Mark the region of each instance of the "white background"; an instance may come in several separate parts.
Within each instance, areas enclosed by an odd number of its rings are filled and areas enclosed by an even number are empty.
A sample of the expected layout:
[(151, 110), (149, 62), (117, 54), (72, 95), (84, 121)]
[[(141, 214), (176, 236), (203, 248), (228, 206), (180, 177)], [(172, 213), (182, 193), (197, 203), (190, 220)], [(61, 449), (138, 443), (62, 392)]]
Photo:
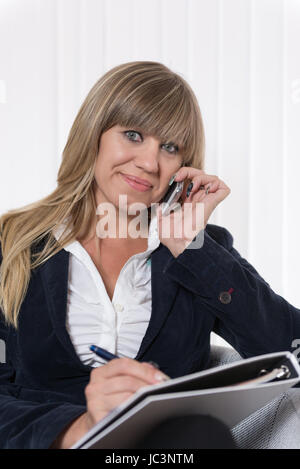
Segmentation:
[(217, 207), (209, 222), (227, 227), (234, 237), (236, 249), (253, 265), (275, 291), (295, 306), (300, 308), (300, 256), (299, 245), (300, 231), (299, 210), (300, 180), (300, 0), (0, 0), (0, 213), (40, 199), (55, 188), (57, 172), (70, 127), (88, 91), (103, 73), (118, 64), (134, 60), (153, 60), (162, 62), (184, 77), (195, 91), (203, 116), (206, 135), (206, 173), (216, 174), (228, 184), (232, 191), (229, 197)]

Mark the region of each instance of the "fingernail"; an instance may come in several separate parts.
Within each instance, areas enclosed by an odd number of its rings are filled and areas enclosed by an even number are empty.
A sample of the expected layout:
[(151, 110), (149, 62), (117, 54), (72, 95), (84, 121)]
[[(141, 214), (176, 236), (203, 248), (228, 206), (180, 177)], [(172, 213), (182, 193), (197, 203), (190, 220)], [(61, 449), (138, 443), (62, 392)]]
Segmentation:
[(211, 186), (208, 186), (205, 192), (206, 196), (208, 194), (210, 187)]
[(172, 176), (169, 182), (169, 186), (173, 183), (175, 178), (176, 178), (177, 172), (176, 174)]
[(160, 368), (158, 364), (152, 361), (148, 361), (147, 363), (148, 363), (154, 367), (158, 369)]
[(155, 379), (158, 381), (166, 381), (170, 379), (171, 378), (166, 375), (162, 373), (156, 373), (155, 375)]
[(186, 196), (189, 197), (191, 191), (193, 187), (193, 183), (191, 182), (188, 187), (187, 190)]

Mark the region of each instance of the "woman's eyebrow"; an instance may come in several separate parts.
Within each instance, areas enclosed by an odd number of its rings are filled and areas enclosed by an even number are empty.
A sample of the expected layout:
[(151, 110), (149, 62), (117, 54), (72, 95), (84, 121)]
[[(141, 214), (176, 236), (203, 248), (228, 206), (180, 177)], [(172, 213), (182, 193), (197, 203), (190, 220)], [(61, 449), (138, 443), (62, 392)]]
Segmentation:
[(153, 136), (145, 130), (137, 126), (134, 127), (134, 128), (141, 133), (146, 136)]

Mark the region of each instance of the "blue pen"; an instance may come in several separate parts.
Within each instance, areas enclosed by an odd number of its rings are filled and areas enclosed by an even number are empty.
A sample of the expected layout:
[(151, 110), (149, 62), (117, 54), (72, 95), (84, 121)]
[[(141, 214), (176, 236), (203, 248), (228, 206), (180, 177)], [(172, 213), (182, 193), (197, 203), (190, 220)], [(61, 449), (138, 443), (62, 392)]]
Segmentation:
[(90, 350), (100, 357), (108, 361), (113, 360), (111, 359), (121, 358), (107, 351), (106, 350), (95, 345), (91, 345), (90, 348)]
[[(90, 350), (100, 357), (108, 361), (113, 360), (111, 359), (121, 358), (111, 353), (106, 350), (95, 345), (91, 345), (90, 348)], [(156, 368), (159, 369), (159, 364), (158, 366), (155, 362), (149, 361), (148, 363), (152, 365)]]

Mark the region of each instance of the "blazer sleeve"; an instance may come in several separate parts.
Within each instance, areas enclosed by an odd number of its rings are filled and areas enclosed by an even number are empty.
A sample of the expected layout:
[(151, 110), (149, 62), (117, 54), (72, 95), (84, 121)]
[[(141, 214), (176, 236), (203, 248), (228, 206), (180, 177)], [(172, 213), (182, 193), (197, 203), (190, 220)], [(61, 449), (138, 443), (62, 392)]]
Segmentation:
[[(215, 319), (213, 331), (222, 337), (237, 350), (243, 358), (279, 351), (294, 351), (293, 341), (300, 338), (300, 310), (290, 304), (283, 298), (272, 290), (270, 286), (258, 273), (238, 252), (233, 246), (233, 237), (225, 228), (214, 226), (214, 230), (210, 229), (211, 236), (206, 229), (203, 233), (203, 246), (195, 250), (187, 247), (177, 258), (171, 257), (164, 270), (165, 274), (169, 275), (188, 290), (198, 297), (199, 314), (211, 314)], [(222, 292), (226, 292), (225, 301)]]
[[(75, 404), (68, 401), (67, 397), (63, 393), (49, 392), (32, 389), (15, 384), (15, 372), (10, 359), (10, 355), (9, 342), (8, 338), (10, 326), (5, 325), (3, 313), (0, 309), (0, 339), (1, 343), (0, 368), (0, 449), (48, 449), (57, 437), (73, 420), (86, 411), (85, 406)], [(0, 265), (2, 261), (1, 248), (0, 249)]]

